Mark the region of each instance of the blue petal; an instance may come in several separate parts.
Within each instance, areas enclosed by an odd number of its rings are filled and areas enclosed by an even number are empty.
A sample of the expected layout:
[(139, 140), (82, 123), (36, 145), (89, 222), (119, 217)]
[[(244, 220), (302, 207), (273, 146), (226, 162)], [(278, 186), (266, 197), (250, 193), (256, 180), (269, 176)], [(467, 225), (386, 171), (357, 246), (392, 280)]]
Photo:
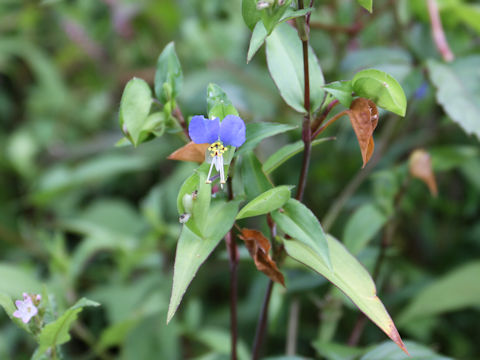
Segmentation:
[(211, 144), (218, 140), (219, 134), (220, 123), (218, 118), (212, 119), (214, 120), (207, 119), (203, 116), (197, 115), (193, 116), (189, 124), (189, 133), (190, 137), (194, 143), (199, 144), (207, 143)]
[(246, 129), (244, 121), (240, 117), (233, 115), (227, 115), (223, 120), (220, 125), (220, 140), (226, 145), (230, 145), (236, 147), (241, 146), (245, 141), (245, 133)]

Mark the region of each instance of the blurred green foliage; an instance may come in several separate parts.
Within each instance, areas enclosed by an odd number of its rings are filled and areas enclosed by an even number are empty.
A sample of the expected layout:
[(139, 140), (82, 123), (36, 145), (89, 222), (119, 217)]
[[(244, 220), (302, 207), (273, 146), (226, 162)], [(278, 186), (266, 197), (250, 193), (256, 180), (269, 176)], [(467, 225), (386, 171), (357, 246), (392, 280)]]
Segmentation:
[[(84, 295), (102, 306), (84, 309), (72, 332), (73, 339), (63, 350), (66, 359), (223, 359), (229, 357), (228, 263), (225, 247), (220, 246), (193, 282), (176, 317), (166, 326), (175, 249), (180, 229), (176, 209), (178, 189), (196, 166), (165, 159), (184, 142), (180, 130), (137, 147), (113, 147), (123, 135), (118, 125), (121, 94), (130, 78), (139, 77), (153, 85), (156, 61), (162, 49), (173, 40), (183, 69), (183, 84), (177, 102), (184, 115), (206, 114), (205, 94), (208, 83), (219, 83), (246, 122), (273, 121), (289, 128), (301, 124), (301, 117), (284, 103), (269, 74), (263, 49), (246, 65), (250, 33), (242, 18), (242, 1), (203, 0), (81, 0), (1, 0), (0, 13), (0, 292), (17, 299), (23, 291), (41, 292), (44, 284), (62, 313)], [(480, 8), (474, 1), (460, 0), (438, 1), (447, 38), (456, 59), (452, 64), (443, 64), (431, 37), (429, 16), (423, 0), (375, 0), (371, 15), (351, 0), (316, 1), (311, 18), (310, 44), (317, 55), (326, 83), (351, 79), (357, 71), (372, 67), (392, 74), (404, 88), (409, 102), (406, 118), (382, 112), (376, 135), (377, 147), (372, 161), (363, 171), (355, 136), (346, 119), (333, 125), (324, 133), (337, 139), (314, 146), (305, 202), (330, 234), (343, 241), (372, 274), (384, 237), (390, 239), (377, 280), (378, 291), (403, 337), (424, 345), (406, 343), (414, 358), (444, 359), (427, 348), (457, 359), (480, 359), (479, 311), (480, 301), (479, 263), (480, 245), (480, 157), (478, 112), (480, 108)], [(359, 312), (323, 279), (287, 259), (283, 268), (288, 288), (273, 288), (266, 355), (286, 354), (287, 330), (294, 306), (300, 307), (297, 353), (309, 358), (344, 359), (403, 359), (390, 344), (380, 344), (386, 337), (372, 324), (367, 324), (357, 348), (346, 348)], [(256, 270), (242, 244), (241, 249), (239, 303), (240, 359), (247, 359), (267, 278)], [(0, 359), (28, 359), (35, 350), (35, 344), (0, 311)], [(424, 184), (417, 180), (406, 181), (408, 155), (418, 147), (430, 152), (440, 194), (434, 199)], [(301, 139), (298, 128), (261, 142), (255, 156), (247, 155), (238, 166), (243, 174), (258, 167), (282, 146)], [(296, 184), (301, 165), (297, 154), (283, 166), (270, 170), (275, 184)], [(263, 180), (245, 189), (247, 199), (252, 199), (272, 185)], [(252, 219), (244, 224), (266, 228), (266, 224)]]

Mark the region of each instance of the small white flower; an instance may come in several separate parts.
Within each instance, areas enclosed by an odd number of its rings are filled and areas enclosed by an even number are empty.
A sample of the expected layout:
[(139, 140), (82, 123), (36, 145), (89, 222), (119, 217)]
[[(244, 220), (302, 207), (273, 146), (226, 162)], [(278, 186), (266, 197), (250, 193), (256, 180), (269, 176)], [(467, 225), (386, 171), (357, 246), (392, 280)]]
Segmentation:
[(13, 317), (20, 318), (25, 324), (28, 323), (33, 316), (37, 315), (38, 311), (37, 307), (33, 304), (31, 297), (27, 294), (23, 293), (24, 300), (19, 300), (15, 301), (15, 304), (18, 310), (17, 310), (13, 313)]

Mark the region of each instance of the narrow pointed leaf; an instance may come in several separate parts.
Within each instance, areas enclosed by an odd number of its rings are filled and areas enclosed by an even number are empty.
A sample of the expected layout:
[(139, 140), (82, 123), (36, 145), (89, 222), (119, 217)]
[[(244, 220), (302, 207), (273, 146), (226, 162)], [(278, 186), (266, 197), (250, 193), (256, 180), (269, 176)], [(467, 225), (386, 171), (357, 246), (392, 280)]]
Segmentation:
[[(183, 79), (183, 75), (180, 62), (176, 54), (173, 42), (170, 42), (163, 50), (158, 59), (157, 62), (155, 77), (155, 93), (158, 99), (164, 104), (170, 100), (175, 99), (181, 90)], [(169, 89), (166, 93), (165, 89)]]
[(325, 234), (318, 220), (312, 212), (307, 207), (297, 200), (291, 198), (283, 207), (283, 209), (272, 212), (272, 216), (280, 229), (287, 234), (309, 248), (311, 252), (322, 258), (324, 263), (331, 267), (329, 250)]
[[(282, 23), (276, 27), (272, 33), (266, 40), (266, 45), (267, 63), (269, 71), (282, 97), (289, 106), (301, 113), (305, 113), (304, 102), (304, 76), (303, 65), (302, 44), (296, 30), (286, 23)], [(324, 91), (322, 87), (324, 83), (324, 79), (322, 71), (313, 50), (309, 47), (309, 52), (308, 56), (309, 62), (310, 91), (311, 103), (311, 110), (314, 111), (320, 106), (323, 100)]]
[(264, 26), (262, 21), (258, 21), (252, 33), (252, 34), (247, 55), (247, 63), (250, 62), (253, 57), (263, 44), (264, 43), (267, 36), (267, 31)]
[(353, 91), (352, 82), (350, 81), (336, 81), (323, 86), (325, 90), (339, 101), (345, 107), (349, 108), (353, 100), (353, 96), (352, 95)]
[(394, 324), (390, 316), (379, 298), (377, 297), (375, 284), (367, 271), (356, 258), (349, 253), (343, 245), (334, 238), (327, 235), (328, 246), (330, 253), (331, 267), (328, 266), (322, 257), (315, 252), (311, 251), (310, 247), (297, 239), (285, 240), (284, 243), (288, 255), (319, 273), (326, 278), (341, 290), (345, 295), (349, 297), (356, 306), (393, 340), (400, 348), (406, 352), (406, 349)]
[(353, 89), (356, 95), (362, 97), (372, 100), (376, 105), (401, 116), (405, 116), (407, 103), (405, 94), (400, 84), (390, 75), (382, 71), (374, 69), (367, 69), (357, 73), (352, 80)]
[(237, 216), (237, 220), (239, 219), (261, 215), (266, 214), (281, 207), (289, 200), (291, 195), (290, 191), (292, 186), (278, 186), (263, 193), (258, 196), (245, 205), (240, 211)]
[[(272, 172), (285, 162), (297, 154), (301, 152), (304, 148), (304, 142), (301, 140), (284, 146), (278, 150), (267, 159), (264, 163), (262, 167), (263, 170), (266, 174), (270, 174)], [(323, 138), (314, 140), (311, 144), (312, 147), (324, 142), (335, 139), (333, 138)]]
[(238, 150), (237, 154), (242, 154), (254, 149), (260, 142), (266, 138), (282, 133), (295, 129), (298, 126), (294, 125), (276, 123), (258, 122), (256, 123), (250, 123), (246, 125), (246, 140), (244, 144)]
[(373, 0), (357, 0), (357, 1), (359, 4), (360, 5), (371, 13), (372, 13), (373, 7)]
[(204, 233), (200, 236), (184, 224), (177, 246), (174, 269), (174, 274), (172, 292), (168, 310), (167, 323), (172, 319), (189, 285), (200, 267), (222, 239), (232, 227), (238, 210), (238, 202), (230, 202), (217, 204), (208, 210), (208, 216), (203, 227)]

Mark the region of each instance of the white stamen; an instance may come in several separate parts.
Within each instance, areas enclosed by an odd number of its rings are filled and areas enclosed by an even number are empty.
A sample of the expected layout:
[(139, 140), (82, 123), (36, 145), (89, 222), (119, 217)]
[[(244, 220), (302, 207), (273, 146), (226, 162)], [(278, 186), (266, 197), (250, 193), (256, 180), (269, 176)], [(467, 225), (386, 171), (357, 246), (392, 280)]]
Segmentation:
[(211, 183), (210, 177), (212, 170), (215, 160), (215, 156), (212, 160), (210, 168), (207, 176), (206, 183)]
[(223, 163), (223, 155), (219, 155), (219, 161), (218, 159), (220, 170), (219, 168), (220, 176), (220, 181), (221, 187), (223, 190), (223, 184), (225, 184), (224, 166)]

